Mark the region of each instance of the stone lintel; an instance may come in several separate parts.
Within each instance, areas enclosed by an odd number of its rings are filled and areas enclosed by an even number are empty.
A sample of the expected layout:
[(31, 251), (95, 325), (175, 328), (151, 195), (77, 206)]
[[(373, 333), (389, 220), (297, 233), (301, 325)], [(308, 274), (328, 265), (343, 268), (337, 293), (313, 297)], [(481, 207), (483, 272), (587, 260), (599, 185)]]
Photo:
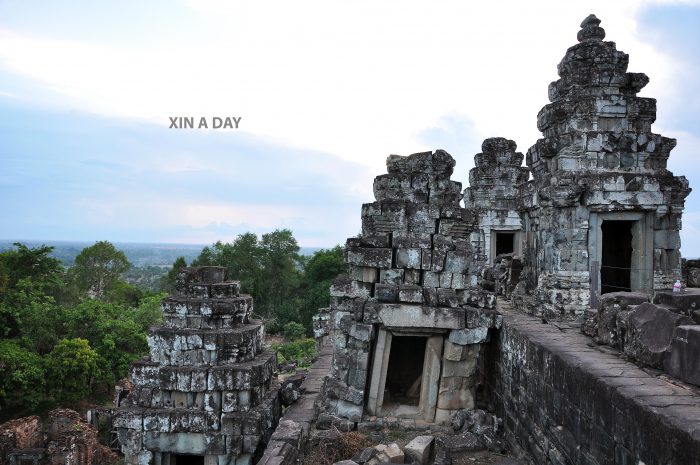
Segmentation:
[(465, 327), (465, 313), (464, 309), (458, 308), (432, 307), (416, 305), (394, 304), (382, 304), (378, 310), (379, 318), (385, 327), (405, 328), (430, 328), (453, 329), (460, 329)]

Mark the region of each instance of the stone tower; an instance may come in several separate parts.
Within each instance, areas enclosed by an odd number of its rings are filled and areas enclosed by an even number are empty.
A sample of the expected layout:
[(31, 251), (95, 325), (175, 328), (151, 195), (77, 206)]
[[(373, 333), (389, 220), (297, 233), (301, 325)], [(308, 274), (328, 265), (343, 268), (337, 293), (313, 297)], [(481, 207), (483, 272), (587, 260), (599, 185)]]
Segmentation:
[(489, 309), (495, 307), (495, 296), (479, 287), (479, 274), (483, 260), (474, 252), (468, 239), (475, 226), (475, 218), (460, 205), (461, 184), (450, 179), (456, 161), (446, 152), (439, 150), (404, 157), (393, 155), (387, 159), (387, 174), (376, 177), (374, 183), (375, 202), (362, 205), (362, 235), (347, 240), (345, 253), (350, 275), (336, 279), (331, 289), (331, 338), (334, 344), (334, 356), (330, 375), (326, 378), (322, 414), (317, 425), (332, 424), (350, 430), (364, 415), (399, 417), (409, 421), (446, 422), (453, 411), (473, 407), (476, 381), (475, 373), (480, 344), (486, 341), (489, 328), (499, 323), (499, 317)]
[(493, 265), (495, 257), (501, 253), (513, 253), (518, 256), (521, 252), (523, 226), (521, 217), (522, 203), (520, 197), (520, 188), (528, 181), (529, 169), (522, 166), (524, 155), (516, 151), (516, 145), (514, 141), (499, 137), (486, 139), (482, 145), (482, 153), (475, 154), (475, 167), (470, 170), (469, 177), (470, 186), (464, 192), (464, 206), (478, 217), (478, 230), (472, 242), (482, 250), (489, 265)]
[(576, 316), (595, 304), (599, 293), (627, 290), (649, 292), (670, 288), (674, 280), (680, 277), (680, 221), (685, 199), (690, 191), (686, 177), (675, 176), (666, 169), (667, 160), (676, 141), (652, 132), (651, 126), (656, 116), (656, 100), (636, 95), (650, 80), (642, 73), (627, 73), (628, 55), (617, 50), (614, 42), (604, 41), (605, 33), (596, 17), (592, 14), (584, 20), (578, 33), (579, 43), (569, 48), (558, 67), (559, 79), (549, 85), (549, 102), (538, 114), (538, 128), (544, 135), (527, 151), (527, 163), (534, 176), (533, 182), (524, 188), (524, 226), (527, 233), (525, 243), (530, 300), (527, 306), (540, 314)]
[(260, 321), (250, 320), (253, 304), (252, 296), (239, 294), (239, 281), (224, 281), (225, 269), (221, 267), (196, 267), (182, 269), (177, 276), (175, 296), (163, 300), (164, 325), (152, 329), (148, 341), (151, 355), (130, 366), (129, 378), (135, 387), (117, 407), (114, 423), (127, 465), (250, 465), (260, 445), (266, 442), (276, 425), (280, 415), (277, 386), (271, 381), (276, 355), (263, 349), (264, 330)]

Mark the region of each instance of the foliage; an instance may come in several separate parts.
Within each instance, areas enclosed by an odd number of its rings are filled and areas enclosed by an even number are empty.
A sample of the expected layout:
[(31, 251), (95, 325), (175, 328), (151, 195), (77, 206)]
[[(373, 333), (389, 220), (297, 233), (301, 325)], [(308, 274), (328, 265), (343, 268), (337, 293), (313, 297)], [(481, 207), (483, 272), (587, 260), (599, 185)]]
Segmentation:
[(175, 288), (176, 278), (179, 271), (183, 268), (187, 266), (186, 260), (183, 256), (179, 256), (174, 262), (171, 269), (161, 278), (160, 283), (160, 290), (167, 292), (173, 292)]
[(290, 322), (284, 325), (283, 333), (285, 340), (290, 341), (294, 341), (299, 339), (303, 337), (305, 333), (305, 329), (303, 325), (299, 323), (294, 322)]
[(310, 335), (312, 317), (320, 307), (328, 306), (330, 301), (329, 289), (333, 279), (346, 270), (342, 248), (338, 246), (332, 249), (318, 251), (310, 258), (300, 256), (298, 244), (291, 231), (282, 229), (258, 236), (253, 233), (240, 234), (232, 243), (217, 242), (203, 249), (201, 254), (193, 261), (192, 266), (211, 265), (224, 266), (227, 270), (228, 279), (240, 280), (242, 292), (251, 294), (255, 300), (256, 314), (266, 319), (268, 333), (277, 333), (291, 322), (300, 323)]
[[(154, 269), (143, 275), (131, 275), (132, 283), (126, 281), (126, 274), (130, 266), (124, 254), (109, 242), (101, 241), (82, 250), (76, 257), (74, 267), (67, 269), (51, 256), (52, 248), (43, 245), (33, 248), (17, 243), (14, 248), (0, 252), (0, 421), (11, 415), (40, 413), (59, 404), (70, 404), (84, 399), (96, 400), (112, 391), (114, 383), (126, 375), (130, 363), (147, 353), (146, 336), (150, 327), (162, 321), (161, 301), (165, 294), (155, 294), (142, 284), (155, 276), (166, 276), (161, 281), (163, 289), (172, 290), (178, 269), (187, 265), (184, 257), (178, 257), (167, 275)], [(301, 338), (310, 331), (311, 316), (330, 301), (329, 290), (332, 280), (345, 269), (341, 247), (322, 250), (309, 257), (299, 256), (300, 248), (290, 230), (278, 230), (259, 236), (252, 233), (241, 234), (231, 243), (218, 242), (203, 249), (192, 265), (218, 265), (226, 267), (229, 279), (240, 280), (243, 293), (253, 294), (256, 316), (265, 318), (268, 332), (283, 332), (288, 342), (277, 347), (281, 360), (293, 361), (302, 366), (309, 365), (315, 354), (315, 340)]]
[(20, 346), (19, 342), (12, 340), (0, 340), (0, 410), (15, 409), (25, 409), (32, 410), (36, 408), (43, 399), (42, 393), (45, 386), (45, 370), (42, 358), (36, 353)]
[(72, 402), (79, 400), (89, 394), (93, 382), (98, 374), (98, 366), (99, 356), (97, 352), (90, 347), (88, 340), (80, 338), (62, 339), (48, 356), (48, 366), (47, 371), (52, 383), (51, 390), (57, 399)]
[[(124, 281), (114, 270), (123, 269), (119, 250), (111, 254), (122, 266), (103, 265), (109, 271), (101, 282), (107, 283), (99, 300), (93, 286), (80, 286), (76, 284), (80, 270), (67, 272), (58, 261), (50, 257), (51, 248), (43, 246), (31, 249), (17, 243), (16, 248), (0, 253), (0, 350), (0, 420), (12, 415), (42, 413), (38, 410), (89, 398), (97, 398), (112, 391), (114, 383), (125, 376), (130, 363), (147, 353), (146, 335), (149, 328), (163, 319), (159, 303), (165, 294), (147, 294)], [(101, 250), (116, 250), (110, 243), (99, 243)], [(89, 258), (90, 251), (79, 254)]]
[(298, 366), (305, 367), (311, 365), (312, 361), (316, 354), (316, 343), (314, 339), (306, 338), (283, 344), (273, 344), (272, 349), (278, 352), (278, 362), (282, 363), (290, 361), (296, 362)]
[(79, 289), (93, 295), (99, 299), (103, 298), (108, 290), (116, 284), (121, 274), (127, 271), (131, 266), (124, 253), (115, 248), (112, 244), (106, 241), (98, 241), (93, 245), (82, 250), (75, 259), (75, 264), (71, 270)]

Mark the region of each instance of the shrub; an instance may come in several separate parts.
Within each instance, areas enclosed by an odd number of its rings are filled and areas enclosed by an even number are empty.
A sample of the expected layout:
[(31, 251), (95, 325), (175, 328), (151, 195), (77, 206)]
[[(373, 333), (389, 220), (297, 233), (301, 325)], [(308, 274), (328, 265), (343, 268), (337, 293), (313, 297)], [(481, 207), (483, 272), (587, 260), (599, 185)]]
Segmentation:
[(314, 339), (306, 338), (308, 339), (300, 339), (296, 341), (278, 345), (277, 344), (273, 345), (273, 349), (277, 351), (278, 355), (278, 360), (280, 363), (292, 361), (297, 363), (298, 366), (305, 367), (310, 365), (316, 353), (316, 343)]
[(299, 323), (294, 322), (290, 322), (284, 325), (283, 333), (285, 340), (290, 341), (295, 341), (302, 338), (305, 334), (305, 329), (303, 325)]

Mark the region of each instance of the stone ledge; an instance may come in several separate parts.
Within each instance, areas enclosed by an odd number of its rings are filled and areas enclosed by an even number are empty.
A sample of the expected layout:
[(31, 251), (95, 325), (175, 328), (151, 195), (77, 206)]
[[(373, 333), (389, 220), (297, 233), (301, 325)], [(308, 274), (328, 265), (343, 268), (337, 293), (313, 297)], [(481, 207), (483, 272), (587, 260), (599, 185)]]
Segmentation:
[[(494, 343), (494, 370), (489, 377), (492, 398), (498, 413), (506, 417), (505, 426), (523, 449), (527, 450), (539, 463), (573, 463), (593, 464), (622, 463), (620, 457), (649, 464), (700, 464), (700, 395), (696, 392), (651, 375), (609, 351), (598, 350), (589, 339), (574, 328), (561, 325), (544, 324), (538, 319), (508, 311), (504, 308), (503, 331)], [(550, 459), (556, 457), (562, 458), (561, 462)]]

